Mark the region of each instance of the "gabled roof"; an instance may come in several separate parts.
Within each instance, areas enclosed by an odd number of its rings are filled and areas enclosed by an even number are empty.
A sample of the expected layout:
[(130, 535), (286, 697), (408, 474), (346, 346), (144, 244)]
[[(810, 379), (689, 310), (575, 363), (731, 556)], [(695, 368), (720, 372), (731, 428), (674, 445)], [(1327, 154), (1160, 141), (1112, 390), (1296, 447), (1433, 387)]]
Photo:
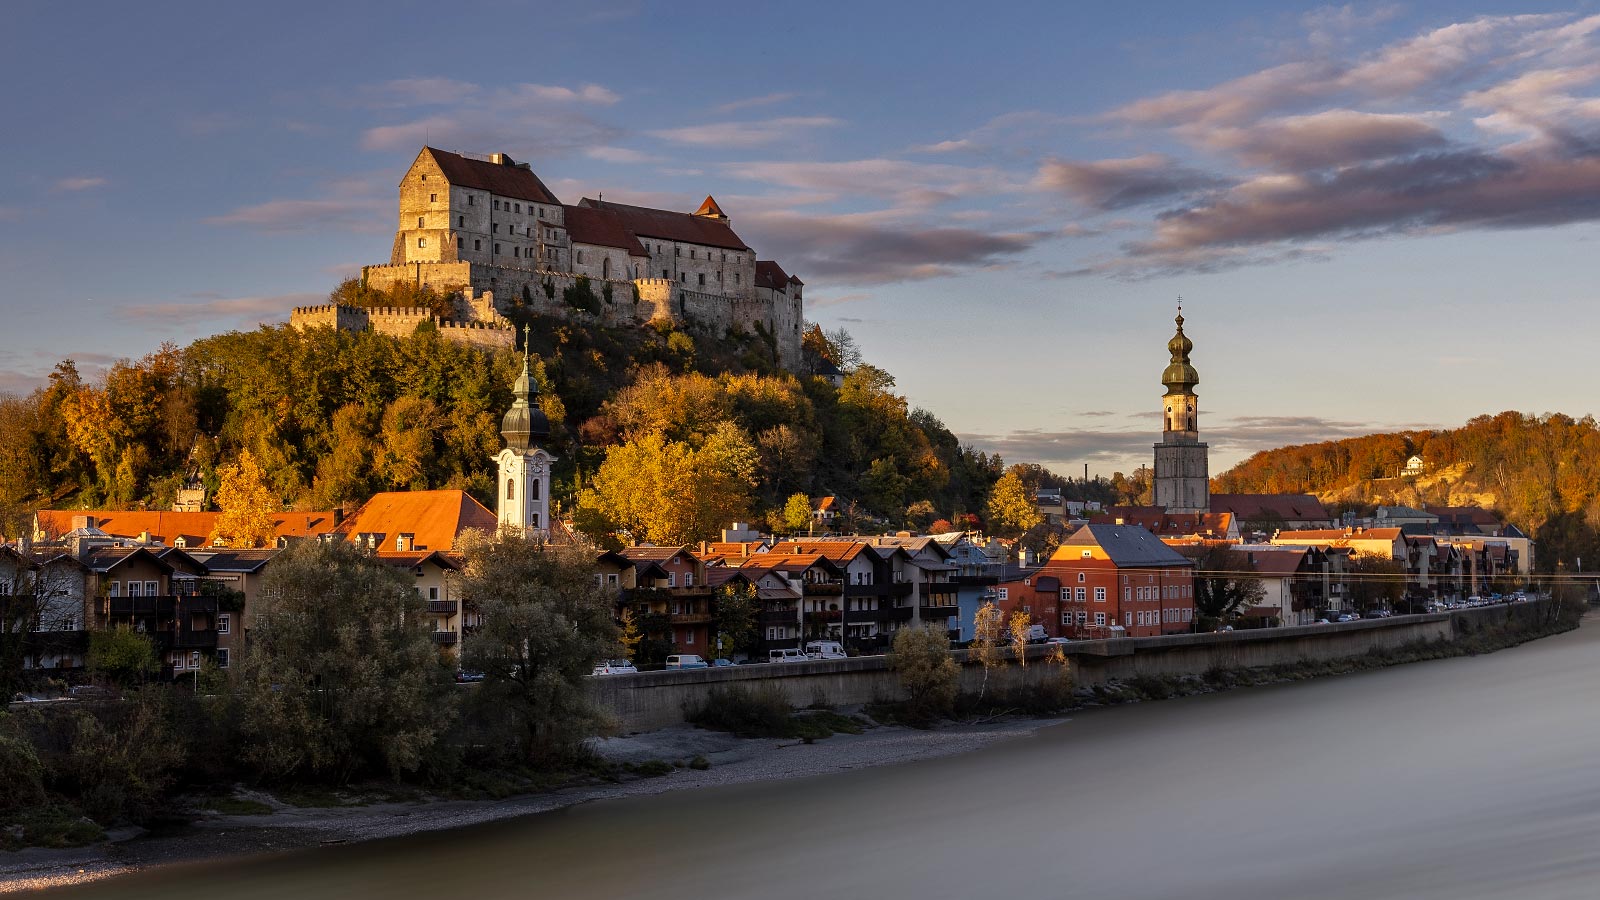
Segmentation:
[(1332, 520), (1331, 516), (1321, 502), (1313, 496), (1304, 494), (1212, 494), (1210, 498), (1210, 511), (1215, 512), (1228, 512), (1243, 520), (1259, 519), (1272, 514), (1285, 520), (1296, 521)]
[(1125, 526), (1091, 523), (1080, 528), (1062, 543), (1061, 548), (1089, 546), (1097, 546), (1105, 552), (1115, 566), (1120, 568), (1137, 567), (1192, 566), (1193, 561), (1174, 550), (1145, 528), (1137, 525)]
[(790, 277), (777, 262), (768, 260), (757, 260), (755, 266), (755, 273), (754, 280), (757, 287), (784, 292), (788, 290)]
[(869, 546), (865, 542), (852, 540), (840, 541), (814, 540), (810, 541), (795, 541), (781, 542), (773, 547), (771, 553), (808, 554), (820, 555), (836, 563), (847, 563), (857, 558)]
[(460, 557), (441, 551), (378, 551), (372, 555), (378, 561), (395, 567), (412, 568), (432, 562), (442, 568), (454, 571), (458, 571), (464, 568), (464, 562)]
[(1246, 552), (1256, 572), (1263, 577), (1288, 577), (1298, 573), (1311, 549), (1302, 547), (1290, 548), (1271, 547), (1271, 549), (1253, 548)]
[(625, 228), (635, 235), (742, 251), (751, 250), (724, 221), (708, 217), (584, 198), (579, 205), (612, 211), (617, 215)]
[(665, 562), (681, 554), (693, 560), (693, 555), (687, 546), (641, 546), (628, 546), (619, 551), (620, 555), (636, 563), (646, 560)]
[(786, 553), (775, 550), (768, 553), (738, 561), (738, 568), (751, 568), (788, 573), (800, 573), (812, 568), (817, 567), (836, 575), (842, 575), (842, 569), (834, 562), (826, 557), (816, 553)]
[(706, 216), (727, 218), (714, 199), (712, 195), (708, 195), (694, 214), (697, 216)]
[(621, 218), (612, 211), (584, 206), (565, 206), (565, 223), (571, 242), (622, 249), (635, 257), (649, 257), (648, 253), (632, 232), (628, 230)]
[(82, 561), (92, 570), (98, 573), (107, 573), (127, 562), (142, 558), (170, 573), (174, 567), (148, 549), (141, 547), (127, 548), (109, 547), (95, 549), (85, 554)]
[(336, 532), (353, 541), (361, 534), (378, 534), (380, 549), (386, 544), (391, 548), (394, 537), (399, 534), (413, 534), (412, 550), (451, 550), (465, 530), (476, 529), (493, 534), (499, 529), (497, 516), (462, 490), (434, 490), (427, 491), (387, 492), (376, 494), (340, 525)]
[(531, 169), (515, 163), (510, 157), (504, 157), (504, 164), (475, 159), (454, 153), (425, 146), (421, 152), (431, 156), (452, 185), (484, 190), (496, 195), (554, 205), (561, 204)]
[(1351, 530), (1339, 529), (1320, 529), (1296, 531), (1280, 531), (1273, 540), (1277, 543), (1292, 543), (1298, 541), (1316, 542), (1323, 541), (1375, 541), (1380, 540), (1392, 542), (1401, 539), (1403, 532), (1400, 526)]
[(199, 560), (201, 565), (210, 572), (234, 572), (248, 574), (258, 572), (281, 551), (274, 549), (254, 549), (252, 550), (223, 550), (199, 552), (190, 555)]
[[(72, 518), (82, 516), (93, 517), (96, 528), (112, 537), (131, 539), (148, 532), (152, 540), (173, 547), (181, 537), (191, 550), (209, 543), (219, 512), (130, 511), (104, 510), (39, 510), (36, 515), (38, 531), (46, 535), (65, 535), (72, 532)], [(301, 538), (333, 531), (335, 514), (330, 511), (286, 512), (273, 514), (274, 536), (281, 538)]]

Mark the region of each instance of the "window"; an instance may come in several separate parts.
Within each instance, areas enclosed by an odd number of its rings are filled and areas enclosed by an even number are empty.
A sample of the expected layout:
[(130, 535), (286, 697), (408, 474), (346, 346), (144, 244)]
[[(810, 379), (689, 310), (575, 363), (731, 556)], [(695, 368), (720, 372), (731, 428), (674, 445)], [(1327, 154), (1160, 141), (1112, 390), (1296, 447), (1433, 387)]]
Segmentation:
[(694, 583), (694, 577), (693, 573), (685, 573), (684, 578), (684, 587), (687, 588), (692, 587)]
[(1061, 613), (1061, 624), (1064, 626), (1070, 626), (1072, 623), (1072, 613)]
[(997, 592), (998, 594), (998, 599), (1005, 602), (1008, 598), (1008, 588), (999, 588)]
[(176, 670), (181, 670), (185, 668), (183, 655), (181, 653), (173, 654), (173, 668)]
[(618, 575), (615, 573), (606, 573), (606, 584), (610, 586), (616, 586), (618, 583)]
[(676, 580), (676, 573), (668, 573), (668, 584), (669, 588), (677, 587)]
[(1098, 602), (1103, 602), (1107, 599), (1106, 594), (1106, 588), (1102, 587), (1095, 587), (1094, 592), (1094, 599)]
[(427, 238), (418, 238), (418, 248), (427, 248)]
[(474, 251), (481, 251), (481, 241), (476, 239), (474, 241)]
[(534, 513), (530, 515), (530, 525), (535, 528), (540, 527), (540, 518), (538, 513)]
[(435, 601), (439, 600), (439, 588), (435, 586), (427, 589), (428, 594), (427, 599), (431, 601)]
[(735, 285), (740, 283), (740, 275), (736, 272), (733, 277)]
[(129, 581), (127, 584), (127, 596), (132, 597), (137, 597), (141, 596), (141, 583), (136, 581)]
[(475, 205), (475, 199), (474, 195), (469, 194), (466, 198), (468, 205)]
[(215, 652), (215, 657), (218, 667), (224, 669), (229, 668), (229, 661), (230, 653), (227, 648), (218, 648)]
[(529, 499), (536, 500), (540, 499), (541, 495), (541, 483), (540, 479), (532, 479), (529, 484)]
[(498, 233), (500, 227), (499, 223), (495, 223), (491, 225), (492, 233)]
[(108, 597), (120, 597), (120, 582), (113, 581), (108, 583)]
[(1069, 601), (1072, 599), (1071, 594), (1071, 588), (1061, 588), (1060, 593), (1060, 599), (1063, 601)]
[(1125, 625), (1129, 626), (1133, 625), (1133, 614), (1131, 611), (1125, 613)]
[(519, 202), (514, 205), (514, 212), (520, 213), (522, 210)]
[(1106, 613), (1102, 612), (1097, 612), (1095, 615), (1095, 624), (1098, 626), (1102, 626), (1106, 625)]
[(1075, 589), (1075, 599), (1080, 602), (1087, 600), (1086, 599), (1086, 588), (1080, 587)]
[(430, 193), (430, 198), (429, 202), (432, 203), (437, 202), (437, 193)]
[(493, 253), (497, 255), (501, 252), (501, 245), (498, 243), (494, 243)]
[(706, 283), (705, 273), (699, 273), (697, 277), (698, 277), (698, 285), (703, 287)]
[(515, 478), (508, 478), (506, 486), (505, 500), (515, 500)]
[(457, 216), (457, 228), (464, 227), (464, 216)]
[(692, 629), (685, 632), (685, 639), (684, 643), (687, 645), (694, 645), (694, 633)]
[(216, 630), (219, 635), (229, 634), (231, 630), (231, 615), (226, 613), (220, 613), (217, 618), (217, 625)]
[(498, 210), (500, 209), (500, 202), (497, 198), (491, 202), (493, 202), (493, 209)]
[(1076, 612), (1076, 623), (1080, 625), (1086, 624), (1087, 620), (1087, 613), (1082, 611)]
[(1132, 589), (1124, 586), (1124, 595), (1123, 600), (1127, 602), (1132, 600)]
[(1080, 583), (1084, 583), (1086, 580), (1086, 573), (1080, 571), (1077, 574), (1077, 581)]
[(421, 229), (425, 227), (425, 217), (418, 217), (417, 224), (417, 228)]
[(520, 258), (520, 247), (514, 247), (513, 252), (514, 258)]
[(463, 239), (457, 236), (456, 241), (456, 245), (458, 250), (463, 249), (464, 243)]
[(661, 277), (664, 279), (669, 278), (669, 271), (663, 268)]

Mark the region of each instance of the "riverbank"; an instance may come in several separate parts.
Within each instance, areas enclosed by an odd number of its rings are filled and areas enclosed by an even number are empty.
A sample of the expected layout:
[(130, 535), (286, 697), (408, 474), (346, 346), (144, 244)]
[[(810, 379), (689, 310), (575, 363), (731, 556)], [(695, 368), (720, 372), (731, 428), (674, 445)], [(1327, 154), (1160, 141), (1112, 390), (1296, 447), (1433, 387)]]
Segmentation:
[[(266, 794), (241, 792), (242, 799), (273, 808), (271, 814), (234, 815), (212, 814), (168, 831), (113, 834), (113, 842), (71, 850), (27, 850), (0, 856), (0, 894), (101, 880), (149, 868), (213, 859), (269, 854), (459, 828), (557, 810), (585, 803), (708, 787), (802, 778), (969, 753), (1012, 738), (1026, 737), (1067, 719), (1065, 715), (1053, 718), (1001, 719), (975, 724), (950, 724), (929, 731), (882, 724), (857, 735), (841, 734), (813, 743), (789, 740), (749, 739), (679, 725), (647, 733), (597, 741), (594, 748), (604, 759), (620, 765), (670, 764), (666, 774), (614, 783), (594, 783), (502, 800), (470, 801), (420, 798), (409, 802), (375, 802), (357, 806), (292, 806)], [(1351, 659), (1210, 671), (1200, 676), (1150, 676), (1087, 685), (1079, 689), (1077, 710), (1312, 679), (1427, 660), (1487, 653), (1571, 628), (1553, 622), (1543, 631), (1487, 631), (1467, 641), (1423, 643), (1400, 648), (1382, 648)], [(698, 756), (710, 765), (704, 770), (688, 766)]]
[(263, 794), (247, 794), (250, 799), (275, 807), (268, 815), (210, 815), (172, 831), (114, 835), (124, 839), (73, 850), (25, 850), (0, 857), (0, 894), (99, 880), (153, 867), (225, 857), (264, 854), (465, 827), (597, 801), (716, 786), (805, 777), (967, 753), (1006, 739), (1027, 736), (1062, 719), (1027, 719), (919, 730), (896, 726), (876, 726), (859, 735), (840, 734), (818, 742), (742, 738), (680, 726), (645, 734), (601, 740), (595, 749), (605, 758), (620, 763), (685, 762), (701, 755), (711, 766), (705, 770), (676, 766), (664, 776), (582, 786), (497, 801), (429, 801), (342, 807), (293, 807)]

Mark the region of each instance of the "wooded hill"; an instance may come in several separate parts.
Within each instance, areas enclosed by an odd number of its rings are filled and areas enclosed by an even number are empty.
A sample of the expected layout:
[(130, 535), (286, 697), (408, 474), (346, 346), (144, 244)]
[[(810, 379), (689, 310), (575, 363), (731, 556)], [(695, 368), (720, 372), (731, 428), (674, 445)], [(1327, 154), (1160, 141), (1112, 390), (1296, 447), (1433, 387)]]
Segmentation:
[[(1538, 562), (1546, 569), (1563, 560), (1569, 568), (1580, 555), (1600, 564), (1600, 435), (1600, 428), (1592, 417), (1576, 419), (1561, 414), (1535, 415), (1511, 411), (1477, 417), (1456, 429), (1389, 433), (1281, 448), (1258, 453), (1213, 480), (1213, 491), (1229, 493), (1309, 492), (1338, 507), (1357, 508), (1380, 504), (1478, 505), (1489, 508), (1539, 540)], [(1420, 475), (1402, 475), (1408, 458), (1420, 455), (1424, 465)]]
[[(59, 364), (46, 386), (25, 397), (0, 397), (0, 529), (15, 536), (38, 507), (168, 508), (186, 480), (199, 479), (215, 492), (218, 470), (250, 450), (287, 508), (326, 509), (363, 500), (379, 490), (461, 488), (493, 508), (493, 456), (500, 447), (499, 424), (521, 363), (521, 350), (492, 352), (449, 343), (426, 325), (407, 338), (317, 329), (302, 334), (284, 326), (223, 334), (115, 364), (101, 379), (85, 380), (70, 359)], [(1001, 460), (964, 447), (931, 412), (909, 409), (889, 373), (855, 359), (848, 335), (810, 332), (805, 345), (850, 370), (842, 386), (780, 371), (765, 335), (731, 334), (716, 340), (669, 327), (615, 328), (517, 313), (515, 320), (531, 324), (535, 375), (552, 432), (546, 447), (559, 458), (552, 497), (569, 511), (587, 502), (582, 520), (593, 528), (626, 525), (640, 538), (671, 542), (711, 537), (730, 520), (776, 516), (793, 494), (837, 494), (855, 501), (858, 510), (897, 523), (980, 511), (1002, 468)], [(655, 479), (654, 493), (689, 511), (679, 521), (634, 521), (614, 500), (637, 487), (623, 477)]]

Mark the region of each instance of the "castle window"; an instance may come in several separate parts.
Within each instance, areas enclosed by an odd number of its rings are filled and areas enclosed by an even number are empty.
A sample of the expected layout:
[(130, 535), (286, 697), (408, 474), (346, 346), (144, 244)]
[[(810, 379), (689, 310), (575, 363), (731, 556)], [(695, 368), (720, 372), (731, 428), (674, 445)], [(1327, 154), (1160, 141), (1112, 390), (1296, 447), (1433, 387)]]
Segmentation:
[(680, 273), (680, 281), (686, 284), (687, 280), (687, 274), (687, 272)]
[(514, 212), (520, 213), (521, 211), (520, 203), (516, 203), (518, 204), (514, 204)]
[(499, 223), (492, 224), (492, 233), (498, 233), (499, 227)]
[(696, 251), (691, 247), (690, 254), (690, 258), (695, 260), (696, 256)]
[(418, 248), (426, 248), (427, 244), (426, 238), (418, 238)]
[(665, 279), (670, 277), (667, 269), (662, 269), (662, 278)]
[(417, 226), (419, 229), (425, 227), (425, 217), (418, 217)]
[(501, 252), (501, 247), (499, 243), (495, 243), (494, 246), (493, 253), (497, 255)]
[(536, 528), (540, 527), (539, 516), (537, 512), (530, 515), (530, 523), (532, 527)]
[(721, 261), (726, 263), (727, 259), (727, 255), (724, 251), (721, 255)]
[(463, 249), (463, 239), (459, 237), (456, 240), (457, 250)]
[(474, 244), (474, 251), (481, 251), (481, 241), (475, 239)]
[(697, 277), (698, 277), (698, 285), (702, 287), (705, 286), (706, 282), (705, 273), (699, 273)]
[(513, 256), (520, 259), (520, 248), (514, 246), (513, 251)]
[(430, 203), (434, 203), (437, 202), (437, 193), (430, 193)]
[(457, 228), (464, 227), (464, 216), (458, 216), (457, 223)]
[(515, 492), (515, 478), (509, 478), (506, 483), (506, 500), (511, 501), (516, 499)]
[(738, 273), (734, 273), (733, 279), (735, 284), (740, 284), (740, 276)]
[(681, 257), (681, 247), (675, 247), (675, 256)]
[(497, 198), (491, 202), (493, 202), (493, 209), (498, 210), (500, 209), (500, 202)]
[(475, 205), (475, 199), (474, 195), (469, 194), (466, 195), (467, 205)]
[(543, 207), (539, 207), (537, 213), (539, 219), (545, 219), (545, 211)]

